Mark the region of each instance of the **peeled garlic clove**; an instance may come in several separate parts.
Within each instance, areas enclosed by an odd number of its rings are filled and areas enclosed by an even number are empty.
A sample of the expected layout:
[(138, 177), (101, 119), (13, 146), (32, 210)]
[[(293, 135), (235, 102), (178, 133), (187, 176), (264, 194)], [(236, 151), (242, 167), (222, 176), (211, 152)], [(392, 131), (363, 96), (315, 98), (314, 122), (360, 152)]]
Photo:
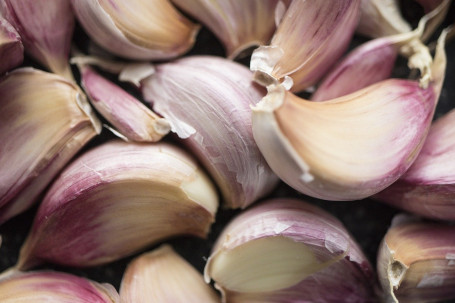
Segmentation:
[(328, 213), (317, 207), (300, 200), (279, 198), (265, 201), (244, 211), (230, 222), (224, 229), (216, 241), (205, 268), (206, 283), (213, 279), (217, 288), (223, 293), (223, 302), (339, 302), (340, 298), (344, 298), (346, 302), (376, 302), (373, 288), (375, 284), (373, 269), (357, 244), (344, 227), (341, 222)]
[(256, 143), (272, 169), (281, 179), (295, 189), (308, 195), (328, 200), (352, 200), (361, 199), (377, 193), (396, 181), (410, 166), (420, 151), (431, 123), (443, 80), (446, 63), (444, 48), (444, 35), (439, 42), (433, 68), (433, 81), (428, 88), (421, 88), (417, 81), (397, 79), (390, 79), (379, 82), (349, 95), (323, 102), (311, 102), (300, 98), (287, 91), (281, 86), (269, 87), (269, 92), (257, 106), (253, 107), (253, 133)]
[(13, 26), (5, 19), (0, 16), (0, 75), (2, 75), (6, 72), (21, 64), (23, 60), (23, 51), (24, 53), (23, 45), (21, 39), (19, 35)]
[(443, 300), (455, 298), (455, 226), (442, 224), (420, 222), (409, 218), (397, 217), (385, 236), (379, 250), (377, 263), (378, 273), (387, 302), (398, 302), (402, 303), (411, 302), (415, 303), (422, 302), (439, 302)]
[(455, 157), (455, 110), (453, 110), (437, 120), (431, 127), (427, 138), (420, 153), (416, 160), (406, 173), (397, 181), (387, 188), (375, 196), (375, 198), (391, 205), (425, 217), (446, 220), (455, 220), (455, 164), (453, 160)]
[(253, 52), (251, 60), (250, 69), (255, 72), (255, 81), (265, 86), (282, 81), (288, 75), (293, 81), (292, 91), (300, 91), (316, 83), (345, 51), (352, 37), (358, 18), (360, 0), (338, 0), (336, 1), (292, 1), (276, 31), (270, 44), (266, 46), (261, 46)]
[(147, 144), (134, 144), (116, 140), (101, 145), (85, 153), (69, 165), (60, 175), (52, 185), (40, 205), (30, 233), (21, 250), (17, 268), (24, 270), (46, 261), (65, 265), (81, 267), (103, 264), (122, 258), (163, 239), (179, 235), (192, 235), (205, 238), (214, 219), (218, 203), (217, 195), (214, 186), (197, 164), (187, 153), (176, 147), (165, 143)]
[(248, 1), (226, 0), (209, 1), (197, 0), (172, 0), (173, 3), (196, 19), (203, 23), (218, 37), (225, 47), (228, 58), (235, 58), (243, 51), (250, 47), (257, 45), (262, 45), (268, 43), (276, 28), (275, 21), (275, 10), (280, 1), (278, 0), (252, 0)]
[(48, 0), (44, 1), (26, 0), (0, 0), (0, 15), (2, 15), (14, 26), (21, 36), (26, 52), (32, 57), (38, 61), (51, 71), (60, 75), (70, 80), (74, 79), (68, 63), (71, 42), (75, 23), (74, 16), (69, 0)]
[(141, 82), (144, 99), (152, 104), (154, 110), (168, 120), (171, 125), (172, 132), (176, 133), (203, 164), (212, 176), (221, 190), (225, 205), (230, 208), (244, 208), (272, 190), (278, 180), (266, 163), (254, 141), (251, 130), (251, 106), (260, 100), (264, 93), (261, 87), (255, 86), (251, 79), (252, 74), (246, 67), (226, 59), (206, 56), (198, 56), (184, 58), (171, 63), (167, 63), (156, 66), (156, 73)]
[(113, 54), (130, 59), (145, 59), (156, 60), (169, 59), (185, 53), (193, 46), (199, 27), (185, 18), (166, 0), (132, 0), (127, 2), (116, 0), (71, 0), (77, 18), (88, 34), (95, 42)]
[(4, 77), (0, 83), (0, 105), (2, 109), (0, 113), (0, 142), (2, 142), (2, 152), (0, 156), (0, 218), (1, 223), (29, 208), (62, 168), (83, 146), (99, 132), (98, 120), (93, 115), (87, 102), (76, 85), (57, 75), (29, 68), (15, 69)]
[(197, 271), (192, 265), (174, 251), (170, 245), (163, 245), (153, 251), (141, 255), (133, 260), (128, 266), (123, 276), (120, 291), (120, 296), (123, 303), (174, 302), (215, 303), (221, 301), (216, 293), (209, 285), (205, 283), (202, 274)]
[(128, 140), (143, 142), (155, 142), (159, 140), (170, 131), (170, 126), (168, 122), (149, 109), (134, 97), (115, 84), (106, 79), (87, 66), (80, 66), (82, 85), (87, 94), (90, 99), (92, 104), (101, 115), (115, 127), (118, 132)]
[(36, 303), (47, 302), (70, 303), (116, 303), (120, 302), (119, 295), (113, 286), (109, 284), (102, 284), (80, 277), (75, 276), (71, 274), (49, 271), (26, 272), (28, 273), (19, 272), (0, 278), (0, 301), (3, 303), (31, 302)]

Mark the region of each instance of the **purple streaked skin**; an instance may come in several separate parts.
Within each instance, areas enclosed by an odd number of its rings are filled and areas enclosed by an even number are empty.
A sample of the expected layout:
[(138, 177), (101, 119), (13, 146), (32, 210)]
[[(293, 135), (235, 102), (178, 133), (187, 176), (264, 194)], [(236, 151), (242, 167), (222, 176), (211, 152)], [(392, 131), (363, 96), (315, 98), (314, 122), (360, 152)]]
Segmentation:
[(254, 141), (251, 129), (251, 111), (250, 106), (258, 102), (265, 93), (262, 88), (254, 84), (251, 80), (252, 73), (246, 67), (226, 59), (207, 56), (195, 56), (156, 66), (156, 73), (141, 82), (144, 99), (152, 104), (155, 111), (163, 116), (170, 122), (172, 129), (200, 160), (216, 181), (224, 196), (226, 205), (233, 208), (243, 208), (252, 203), (273, 189), (278, 180), (266, 163)]
[(119, 296), (114, 287), (108, 284), (102, 284), (69, 274), (51, 271), (38, 271), (25, 273), (19, 272), (15, 272), (8, 276), (5, 276), (0, 279), (0, 289), (7, 288), (0, 292), (0, 302), (16, 302), (16, 300), (33, 300), (33, 302), (46, 302), (77, 303), (115, 303), (119, 302)]
[(414, 163), (404, 175), (399, 180), (383, 191), (377, 194), (375, 198), (391, 205), (425, 217), (443, 220), (455, 220), (455, 179), (453, 159), (455, 158), (455, 140), (450, 139), (455, 137), (455, 110), (452, 111), (435, 121), (431, 127), (426, 141), (419, 155)]
[(358, 47), (350, 53), (331, 70), (319, 85), (317, 90), (311, 97), (311, 101), (321, 101), (328, 100), (348, 94), (390, 77), (398, 54), (397, 49), (388, 38), (380, 38), (368, 42)]
[[(69, 0), (49, 0), (45, 1), (25, 0), (0, 0), (0, 14), (4, 16), (16, 29), (19, 33), (25, 47), (25, 51), (42, 64), (54, 72), (63, 76), (69, 80), (73, 79), (72, 75), (68, 62), (72, 36), (75, 24), (75, 20)], [(34, 15), (34, 18), (29, 17)]]
[(250, 296), (256, 299), (263, 297), (265, 302), (284, 302), (284, 298), (318, 299), (323, 298), (331, 302), (344, 296), (355, 301), (360, 299), (364, 302), (377, 302), (374, 294), (375, 280), (374, 271), (358, 245), (341, 223), (331, 215), (317, 207), (300, 200), (283, 198), (264, 201), (244, 211), (230, 222), (225, 228), (215, 244), (205, 270), (206, 280), (209, 276), (211, 258), (215, 258), (218, 251), (228, 251), (251, 241), (271, 237), (282, 236), (307, 245), (313, 252), (318, 260), (322, 262), (347, 254), (334, 263), (322, 270), (317, 272), (288, 288), (270, 292), (245, 294), (224, 290), (229, 302), (241, 302)]
[[(160, 140), (171, 128), (161, 119), (163, 122), (157, 121), (160, 117), (153, 112), (138, 100), (118, 86), (98, 74), (88, 66), (82, 66), (81, 69), (82, 84), (93, 105), (103, 117), (107, 120), (123, 135), (130, 140), (141, 142), (154, 142)], [(161, 122), (162, 128), (158, 127)]]
[(24, 48), (20, 37), (15, 28), (5, 19), (0, 15), (0, 72), (0, 76), (6, 72), (21, 64), (23, 62), (23, 58)]

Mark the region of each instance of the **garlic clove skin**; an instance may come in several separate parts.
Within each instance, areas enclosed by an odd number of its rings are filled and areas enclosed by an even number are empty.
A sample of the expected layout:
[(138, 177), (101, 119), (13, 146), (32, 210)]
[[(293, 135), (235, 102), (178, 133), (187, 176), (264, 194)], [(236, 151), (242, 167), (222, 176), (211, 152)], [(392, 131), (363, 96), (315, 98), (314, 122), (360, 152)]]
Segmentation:
[(119, 303), (120, 301), (118, 293), (112, 285), (108, 284), (102, 284), (69, 274), (51, 271), (37, 271), (35, 272), (16, 272), (0, 278), (0, 301), (3, 303), (30, 302), (39, 303), (44, 302), (75, 303)]
[(446, 61), (444, 46), (445, 35), (441, 35), (432, 71), (433, 81), (428, 88), (420, 88), (418, 81), (395, 79), (385, 80), (353, 93), (342, 97), (323, 102), (312, 102), (299, 98), (281, 86), (270, 86), (268, 94), (253, 109), (253, 133), (256, 143), (272, 169), (283, 181), (298, 191), (317, 198), (340, 201), (362, 199), (377, 193), (393, 183), (408, 169), (417, 156), (427, 135), (439, 96), (444, 76)]
[(346, 50), (354, 32), (358, 20), (360, 0), (346, 0), (342, 1), (292, 1), (276, 31), (269, 45), (261, 46), (254, 51), (251, 58), (250, 69), (255, 72), (255, 81), (265, 86), (278, 83), (289, 76), (293, 82), (292, 91), (297, 92), (309, 87), (317, 82)]
[(340, 298), (346, 298), (346, 302), (375, 302), (376, 298), (374, 293), (375, 277), (372, 267), (348, 232), (338, 220), (325, 211), (302, 200), (279, 198), (261, 202), (242, 212), (227, 225), (217, 239), (204, 270), (206, 283), (213, 279), (217, 288), (222, 292), (224, 302), (339, 302)]
[[(103, 144), (86, 152), (70, 164), (53, 183), (40, 205), (30, 233), (21, 249), (19, 260), (16, 267), (22, 271), (44, 262), (48, 262), (70, 266), (81, 267), (93, 266), (107, 263), (129, 255), (164, 239), (181, 235), (206, 236), (213, 221), (218, 204), (218, 197), (214, 186), (193, 158), (183, 150), (167, 143), (143, 144), (126, 143), (120, 140), (115, 140)], [(68, 241), (69, 234), (72, 240)]]
[(103, 117), (113, 125), (120, 134), (128, 140), (140, 142), (157, 142), (170, 131), (170, 125), (166, 120), (160, 117), (131, 95), (115, 84), (106, 79), (87, 66), (80, 66), (81, 76), (81, 83), (93, 106)]
[(19, 65), (23, 62), (24, 54), (23, 56), (24, 50), (23, 45), (21, 39), (19, 35), (13, 26), (5, 19), (0, 16), (0, 58), (3, 58), (0, 62), (0, 76)]
[(197, 271), (192, 265), (174, 251), (170, 245), (163, 245), (150, 252), (145, 253), (135, 258), (128, 266), (123, 276), (120, 288), (120, 297), (122, 303), (174, 302), (203, 303), (213, 303), (220, 302), (219, 296), (209, 285), (205, 283), (202, 274)]
[(455, 163), (451, 160), (455, 158), (455, 110), (452, 110), (433, 123), (423, 147), (416, 160), (406, 173), (397, 181), (385, 189), (374, 196), (374, 198), (393, 206), (425, 217), (442, 220), (455, 220)]
[(72, 73), (68, 62), (70, 49), (75, 22), (74, 16), (69, 0), (48, 0), (44, 1), (24, 0), (0, 0), (0, 14), (14, 26), (20, 35), (26, 51), (29, 55), (42, 64), (51, 71), (71, 81), (74, 81)]
[(79, 89), (76, 85), (57, 75), (30, 68), (21, 68), (11, 72), (4, 77), (0, 83), (0, 102), (2, 110), (0, 114), (0, 140), (3, 146), (0, 161), (0, 221), (2, 223), (30, 207), (36, 200), (41, 192), (48, 186), (56, 175), (87, 142), (99, 133), (99, 122), (90, 110), (90, 107)]
[(199, 27), (192, 23), (177, 11), (168, 0), (154, 0), (150, 1), (136, 0), (127, 2), (116, 0), (112, 1), (106, 0), (71, 0), (76, 16), (87, 33), (95, 42), (108, 51), (121, 57), (138, 60), (163, 60), (173, 58), (186, 52), (193, 46)]
[(275, 19), (275, 11), (278, 5), (284, 5), (280, 0), (252, 0), (248, 1), (224, 0), (211, 1), (195, 0), (171, 0), (175, 5), (195, 18), (206, 25), (218, 38), (223, 43), (228, 58), (233, 59), (239, 56), (242, 52), (251, 47), (260, 45), (267, 44), (272, 36), (276, 28)]
[(438, 302), (442, 300), (455, 298), (455, 236), (455, 227), (450, 225), (434, 223), (420, 222), (414, 218), (403, 216), (397, 216), (391, 226), (380, 245), (377, 263), (378, 273), (386, 301), (391, 302), (416, 302)]
[(142, 81), (141, 89), (145, 100), (153, 105), (153, 109), (169, 121), (172, 130), (195, 155), (212, 176), (222, 193), (224, 205), (229, 208), (244, 208), (271, 191), (279, 180), (268, 166), (261, 154), (254, 141), (251, 129), (251, 106), (258, 102), (265, 93), (262, 88), (251, 81), (252, 74), (246, 67), (226, 59), (207, 56), (194, 56), (156, 66), (156, 72)]

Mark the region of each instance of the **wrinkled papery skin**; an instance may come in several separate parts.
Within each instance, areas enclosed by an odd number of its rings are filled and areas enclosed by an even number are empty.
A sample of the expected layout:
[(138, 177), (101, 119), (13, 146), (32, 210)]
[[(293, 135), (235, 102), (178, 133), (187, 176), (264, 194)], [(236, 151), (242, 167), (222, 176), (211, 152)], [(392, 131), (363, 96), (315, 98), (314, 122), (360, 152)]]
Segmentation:
[(81, 66), (81, 72), (82, 84), (92, 104), (103, 117), (113, 125), (120, 134), (124, 136), (129, 140), (140, 142), (157, 142), (170, 131), (170, 125), (166, 120), (161, 118), (142, 103), (134, 97), (115, 84), (106, 79), (87, 66)]
[(128, 266), (123, 276), (120, 291), (120, 295), (122, 303), (138, 303), (161, 302), (216, 303), (221, 301), (219, 296), (210, 285), (205, 283), (201, 273), (196, 270), (192, 265), (174, 251), (171, 246), (165, 244), (150, 252), (145, 253), (135, 258)]
[[(223, 44), (226, 50), (227, 57), (232, 59), (241, 54), (241, 52), (252, 46), (267, 44), (272, 36), (276, 28), (275, 19), (275, 10), (281, 0), (251, 0), (247, 1), (229, 0), (206, 1), (202, 0), (170, 0), (183, 10), (188, 13), (207, 26), (218, 38)], [(279, 4), (284, 6), (280, 8), (285, 10), (285, 5)]]
[(16, 29), (19, 33), (27, 53), (50, 70), (70, 80), (74, 80), (68, 62), (71, 44), (75, 23), (74, 15), (69, 0), (48, 0), (44, 1), (28, 0), (0, 0), (0, 15), (3, 15)]
[(254, 141), (251, 129), (251, 106), (257, 103), (265, 92), (251, 81), (251, 73), (246, 67), (226, 59), (207, 56), (194, 56), (156, 66), (156, 73), (141, 82), (144, 99), (152, 104), (154, 111), (166, 118), (171, 125), (172, 132), (176, 133), (183, 142), (199, 159), (215, 180), (222, 193), (225, 206), (232, 208), (244, 208), (269, 192), (273, 189), (278, 180), (266, 163)]
[(139, 60), (163, 60), (173, 58), (186, 52), (193, 46), (199, 27), (185, 18), (166, 0), (133, 0), (129, 1), (109, 0), (71, 0), (77, 18), (89, 36), (98, 44), (111, 53), (125, 58)]
[(0, 15), (0, 72), (0, 76), (6, 72), (21, 64), (23, 61), (23, 56), (24, 50), (22, 42), (20, 37), (18, 33), (14, 27), (5, 19)]
[(75, 276), (71, 274), (49, 271), (26, 272), (28, 273), (17, 272), (0, 279), (0, 301), (3, 303), (13, 303), (22, 302), (47, 303), (52, 302), (65, 303), (119, 303), (120, 301), (118, 293), (112, 285), (108, 284), (102, 284), (80, 277)]
[(400, 219), (397, 225), (393, 223), (382, 241), (378, 255), (378, 272), (385, 296), (390, 300), (386, 302), (402, 302), (406, 303), (433, 302), (455, 298), (455, 236), (455, 227), (441, 223), (420, 222), (414, 219)]
[(163, 239), (178, 235), (190, 235), (206, 237), (218, 206), (218, 200), (215, 188), (211, 182), (198, 166), (194, 159), (184, 151), (170, 144), (159, 142), (152, 144), (136, 144), (115, 140), (103, 144), (85, 153), (71, 163), (53, 183), (40, 205), (30, 233), (22, 247), (17, 267), (23, 271), (46, 261), (59, 264), (80, 267), (104, 264), (122, 258)]
[(276, 80), (267, 79), (263, 84), (267, 85), (271, 81), (279, 81), (286, 76), (291, 77), (294, 84), (291, 89), (294, 92), (299, 92), (315, 84), (346, 50), (353, 35), (359, 16), (360, 0), (339, 0), (335, 1), (292, 1), (268, 46), (261, 46), (253, 52), (250, 69), (256, 72), (255, 78), (260, 84), (263, 77), (269, 77)]
[(29, 208), (57, 174), (84, 145), (98, 133), (88, 114), (81, 109), (80, 91), (74, 84), (57, 75), (29, 68), (21, 68), (9, 73), (0, 83), (1, 108), (0, 117), (0, 140), (2, 144), (0, 156), (0, 217), (0, 224)]
[(455, 220), (455, 165), (452, 160), (455, 158), (455, 109), (436, 120), (431, 127), (427, 138), (424, 145), (415, 162), (401, 178), (383, 191), (373, 197), (391, 205), (422, 216), (435, 219), (448, 220)]
[[(212, 271), (212, 264), (220, 252), (229, 251), (246, 244), (259, 239), (282, 237), (307, 245), (319, 262), (332, 262), (311, 275), (300, 281), (295, 281), (295, 285), (287, 288), (270, 291), (247, 293), (243, 293), (225, 288), (219, 281), (215, 281), (216, 285), (223, 293), (225, 302), (294, 302), (297, 298), (303, 302), (339, 302), (340, 298), (345, 298), (344, 302), (377, 302), (374, 292), (375, 278), (373, 269), (358, 245), (341, 223), (330, 214), (315, 206), (309, 204), (302, 200), (280, 198), (264, 201), (244, 211), (230, 222), (224, 229), (217, 239), (205, 268), (205, 277), (207, 282), (215, 275), (223, 275)], [(266, 251), (258, 251), (258, 254), (266, 254)]]

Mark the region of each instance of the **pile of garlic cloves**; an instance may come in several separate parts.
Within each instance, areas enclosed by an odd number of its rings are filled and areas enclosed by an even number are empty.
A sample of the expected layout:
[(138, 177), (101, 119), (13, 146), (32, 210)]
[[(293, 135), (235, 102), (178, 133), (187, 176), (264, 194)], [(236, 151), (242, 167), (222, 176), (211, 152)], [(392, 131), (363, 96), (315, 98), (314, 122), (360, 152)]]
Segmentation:
[(455, 5), (451, 0), (342, 0), (324, 1), (302, 0), (128, 0), (0, 0), (0, 281), (0, 302), (233, 302), (244, 303), (313, 302), (440, 302), (455, 298), (455, 96), (452, 85), (455, 77), (454, 23)]

